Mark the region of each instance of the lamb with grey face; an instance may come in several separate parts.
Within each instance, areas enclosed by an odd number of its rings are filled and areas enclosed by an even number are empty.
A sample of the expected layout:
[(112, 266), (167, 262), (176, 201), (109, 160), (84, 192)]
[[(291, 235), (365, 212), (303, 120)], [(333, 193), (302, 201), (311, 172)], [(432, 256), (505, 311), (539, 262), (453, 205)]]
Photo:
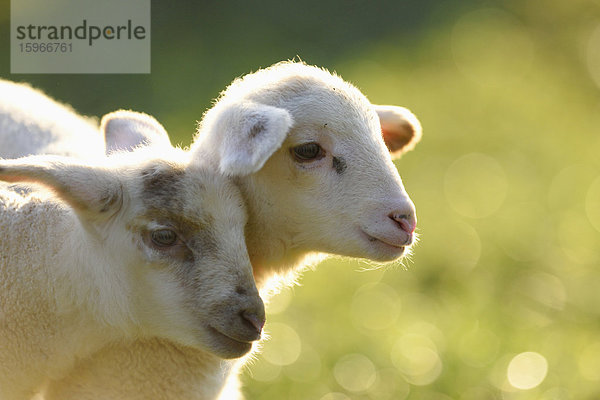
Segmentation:
[(72, 370), (75, 362), (84, 359), (110, 343), (161, 338), (204, 354), (207, 371), (219, 371), (223, 360), (244, 356), (260, 336), (265, 320), (264, 306), (257, 290), (244, 240), (244, 228), (247, 220), (243, 200), (236, 186), (229, 179), (197, 163), (190, 164), (187, 153), (175, 150), (161, 152), (161, 157), (144, 149), (95, 164), (63, 157), (37, 156), (14, 160), (0, 160), (0, 244), (0, 275), (3, 288), (0, 299), (0, 399), (29, 399), (51, 380), (63, 377)]
[[(264, 307), (257, 290), (244, 241), (243, 231), (246, 221), (245, 207), (238, 190), (229, 180), (202, 166), (157, 160), (147, 163), (140, 169), (136, 166), (141, 182), (139, 197), (144, 207), (138, 213), (127, 217), (127, 228), (138, 240), (136, 244), (150, 262), (165, 267), (155, 276), (148, 274), (145, 279), (158, 279), (149, 290), (162, 295), (167, 288), (165, 281), (175, 285), (170, 296), (182, 295), (181, 299), (156, 322), (158, 332), (165, 327), (164, 318), (174, 318), (165, 335), (155, 335), (162, 337), (174, 336), (181, 337), (179, 341), (193, 347), (205, 348), (223, 358), (237, 358), (248, 352), (253, 341), (259, 339), (265, 319)], [(150, 308), (148, 318), (154, 321), (156, 311)], [(182, 328), (189, 324), (189, 329)]]

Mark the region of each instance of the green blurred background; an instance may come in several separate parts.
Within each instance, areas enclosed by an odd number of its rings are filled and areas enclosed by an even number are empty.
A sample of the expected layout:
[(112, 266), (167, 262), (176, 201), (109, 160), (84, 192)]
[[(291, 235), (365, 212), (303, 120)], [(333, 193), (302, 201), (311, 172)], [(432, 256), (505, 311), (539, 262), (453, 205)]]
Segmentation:
[(122, 107), (154, 114), (167, 128), (174, 143), (189, 144), (197, 121), (220, 91), (235, 77), (297, 55), (308, 63), (330, 68), (358, 86), (374, 103), (404, 105), (416, 113), (424, 125), (423, 141), (396, 164), (418, 211), (421, 241), (406, 264), (377, 269), (366, 261), (329, 259), (301, 278), (301, 286), (282, 291), (269, 305), (268, 326), (272, 339), (264, 343), (263, 353), (246, 369), (243, 377), (247, 399), (485, 400), (490, 399), (582, 400), (600, 397), (600, 0), (362, 1), (249, 2), (245, 1), (152, 2), (152, 73), (148, 75), (10, 75), (8, 1), (0, 0), (0, 77), (30, 82), (84, 114), (97, 116)]

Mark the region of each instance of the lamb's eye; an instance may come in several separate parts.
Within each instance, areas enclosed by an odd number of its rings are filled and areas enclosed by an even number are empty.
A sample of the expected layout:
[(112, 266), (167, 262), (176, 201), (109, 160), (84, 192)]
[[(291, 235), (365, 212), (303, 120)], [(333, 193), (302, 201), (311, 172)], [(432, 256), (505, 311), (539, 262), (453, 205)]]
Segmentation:
[(306, 143), (292, 148), (291, 151), (295, 159), (300, 162), (316, 160), (323, 158), (325, 156), (325, 152), (318, 143), (310, 142), (312, 143)]
[(177, 241), (177, 234), (173, 230), (169, 229), (161, 229), (152, 231), (151, 236), (152, 241), (155, 245), (163, 247), (170, 246), (174, 245)]

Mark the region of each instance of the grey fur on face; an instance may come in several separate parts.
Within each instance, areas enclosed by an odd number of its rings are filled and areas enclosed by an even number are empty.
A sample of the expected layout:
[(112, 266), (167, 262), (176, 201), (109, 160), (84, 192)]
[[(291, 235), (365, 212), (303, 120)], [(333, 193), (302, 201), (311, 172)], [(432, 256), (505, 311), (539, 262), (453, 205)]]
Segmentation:
[(183, 179), (185, 176), (185, 170), (180, 167), (174, 166), (164, 163), (160, 163), (143, 170), (141, 174), (143, 182), (144, 192), (144, 198), (147, 206), (152, 207), (172, 209), (176, 210), (180, 210), (184, 207), (177, 194), (184, 188)]
[(346, 170), (347, 166), (345, 159), (341, 157), (333, 157), (332, 164), (332, 166), (336, 171), (340, 175)]

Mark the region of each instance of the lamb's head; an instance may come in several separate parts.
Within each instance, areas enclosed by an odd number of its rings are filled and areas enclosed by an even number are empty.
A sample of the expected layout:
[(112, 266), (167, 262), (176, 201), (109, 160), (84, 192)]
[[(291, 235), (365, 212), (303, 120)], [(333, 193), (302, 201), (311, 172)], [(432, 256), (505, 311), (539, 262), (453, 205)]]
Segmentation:
[[(140, 180), (135, 197), (139, 206), (126, 220), (130, 221), (127, 227), (141, 253), (145, 270), (139, 279), (145, 281), (144, 293), (139, 295), (149, 307), (140, 306), (146, 321), (153, 325), (152, 329), (169, 338), (178, 337), (180, 342), (193, 346), (202, 345), (224, 358), (238, 357), (250, 350), (252, 341), (259, 339), (265, 319), (264, 307), (256, 287), (244, 239), (246, 216), (244, 203), (238, 188), (223, 176), (196, 164), (192, 166), (176, 161), (153, 160), (131, 172)], [(186, 158), (186, 154), (180, 153), (180, 160)], [(163, 312), (157, 312), (162, 306)]]
[(282, 244), (278, 251), (288, 252), (313, 250), (383, 261), (391, 261), (403, 255), (413, 242), (416, 223), (415, 207), (406, 192), (390, 155), (397, 156), (412, 148), (422, 135), (418, 120), (406, 108), (372, 105), (358, 89), (327, 71), (300, 63), (281, 63), (236, 80), (224, 91), (214, 107), (205, 114), (192, 150), (197, 157), (204, 158), (212, 153), (217, 155), (217, 164), (224, 173), (231, 171), (248, 176), (238, 180), (249, 205), (248, 245), (253, 262), (260, 259), (264, 250), (255, 251), (258, 240), (265, 242), (268, 230), (276, 236), (271, 242)]
[[(251, 349), (252, 342), (260, 338), (265, 318), (264, 307), (256, 287), (244, 240), (245, 208), (239, 189), (227, 178), (197, 164), (189, 166), (186, 153), (180, 152), (158, 159), (134, 152), (105, 160), (102, 165), (93, 165), (72, 159), (56, 157), (34, 157), (0, 162), (0, 180), (34, 182), (50, 187), (62, 200), (62, 212), (81, 222), (82, 242), (67, 244), (79, 262), (74, 262), (72, 275), (74, 290), (87, 299), (75, 301), (91, 307), (96, 318), (120, 325), (137, 336), (165, 338), (185, 345), (203, 349), (224, 358), (240, 357)], [(82, 263), (90, 264), (85, 273), (78, 271)], [(114, 314), (120, 311), (124, 317), (116, 322)]]

